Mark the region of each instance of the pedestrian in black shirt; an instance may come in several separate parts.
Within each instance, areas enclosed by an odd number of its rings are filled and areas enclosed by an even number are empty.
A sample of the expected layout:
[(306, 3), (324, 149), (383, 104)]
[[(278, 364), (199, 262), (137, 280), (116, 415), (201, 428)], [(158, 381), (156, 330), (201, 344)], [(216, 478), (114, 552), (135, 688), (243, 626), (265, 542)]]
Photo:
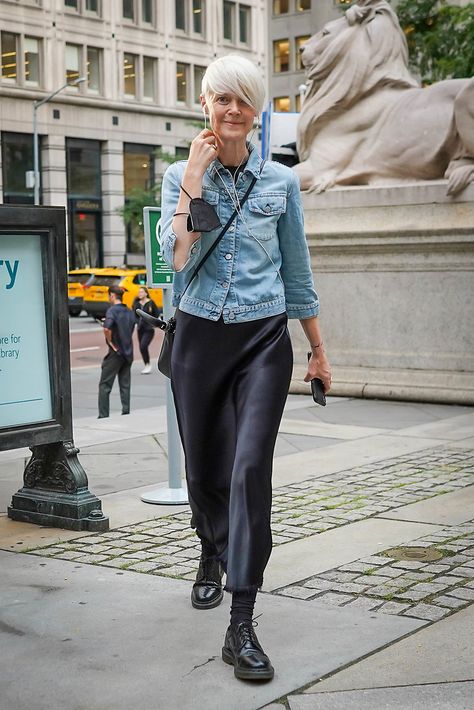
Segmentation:
[[(142, 318), (136, 316), (138, 320), (137, 325), (137, 330), (140, 349), (144, 364), (144, 368), (140, 374), (151, 374), (151, 370), (149, 350), (149, 346), (154, 336), (155, 332), (154, 326), (150, 325)], [(139, 290), (138, 295), (133, 302), (132, 309), (136, 315), (137, 308), (155, 317), (158, 317), (159, 311), (156, 305), (151, 299), (147, 288), (142, 286)]]
[(133, 348), (132, 335), (136, 323), (134, 313), (122, 303), (123, 289), (117, 286), (112, 286), (108, 288), (110, 306), (107, 311), (103, 326), (106, 342), (109, 349), (102, 363), (102, 371), (99, 386), (98, 404), (99, 412), (99, 418), (109, 417), (109, 403), (110, 395), (116, 376), (118, 375), (121, 402), (122, 406), (122, 414), (129, 414), (130, 408), (130, 393), (131, 365), (133, 361)]

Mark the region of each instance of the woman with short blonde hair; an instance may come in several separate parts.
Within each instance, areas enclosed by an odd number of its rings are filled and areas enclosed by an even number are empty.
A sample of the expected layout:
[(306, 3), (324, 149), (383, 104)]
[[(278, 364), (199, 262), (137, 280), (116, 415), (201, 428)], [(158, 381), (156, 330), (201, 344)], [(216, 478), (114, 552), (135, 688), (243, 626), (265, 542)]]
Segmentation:
[(191, 143), (189, 159), (172, 164), (164, 176), (162, 190), (161, 247), (165, 260), (174, 267), (173, 302), (178, 307), (171, 370), (171, 380), (184, 452), (192, 522), (202, 544), (200, 565), (190, 600), (196, 609), (210, 609), (223, 601), (222, 572), (226, 572), (226, 590), (232, 592), (231, 616), (222, 651), (223, 660), (233, 665), (236, 677), (249, 680), (269, 680), (275, 671), (257, 639), (252, 623), (255, 600), (272, 547), (270, 524), (272, 457), (292, 372), (292, 350), (287, 325), (288, 318), (299, 318), (313, 350), (305, 380), (320, 376), (327, 392), (331, 381), (329, 364), (325, 355), (318, 321), (319, 303), (314, 288), (304, 228), (298, 180), (292, 170), (278, 163), (263, 161), (247, 136), (254, 129), (264, 101), (264, 85), (258, 68), (244, 57), (230, 55), (211, 62), (203, 78), (201, 102), (208, 125)]

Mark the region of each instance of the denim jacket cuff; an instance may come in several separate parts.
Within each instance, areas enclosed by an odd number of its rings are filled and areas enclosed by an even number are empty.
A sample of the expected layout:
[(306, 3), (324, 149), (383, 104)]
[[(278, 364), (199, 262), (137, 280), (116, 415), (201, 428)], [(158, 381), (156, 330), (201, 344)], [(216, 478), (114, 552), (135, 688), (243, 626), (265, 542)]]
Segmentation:
[(301, 319), (307, 319), (319, 315), (320, 309), (319, 302), (309, 304), (286, 304), (286, 309), (288, 318)]
[(177, 235), (173, 232), (171, 230), (163, 244), (163, 257), (167, 264), (171, 266), (175, 271), (176, 273), (185, 272), (195, 265), (201, 253), (201, 246), (199, 237), (192, 245), (189, 250), (187, 259), (184, 265), (178, 270), (174, 268), (174, 251)]

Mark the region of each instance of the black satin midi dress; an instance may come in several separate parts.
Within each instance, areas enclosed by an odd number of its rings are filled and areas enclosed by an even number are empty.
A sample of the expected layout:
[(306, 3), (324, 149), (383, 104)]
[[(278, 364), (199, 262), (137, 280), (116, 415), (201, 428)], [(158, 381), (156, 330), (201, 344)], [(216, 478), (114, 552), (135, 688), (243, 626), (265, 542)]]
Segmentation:
[(179, 311), (172, 357), (172, 384), (181, 438), (185, 454), (187, 483), (192, 516), (192, 525), (208, 550), (212, 548), (226, 571), (226, 590), (231, 591), (254, 591), (262, 585), (264, 571), (271, 552), (272, 540), (270, 524), (272, 487), (271, 482), (274, 447), (289, 387), (292, 370), (293, 358), (286, 313), (243, 323), (225, 324), (223, 320), (213, 321)]

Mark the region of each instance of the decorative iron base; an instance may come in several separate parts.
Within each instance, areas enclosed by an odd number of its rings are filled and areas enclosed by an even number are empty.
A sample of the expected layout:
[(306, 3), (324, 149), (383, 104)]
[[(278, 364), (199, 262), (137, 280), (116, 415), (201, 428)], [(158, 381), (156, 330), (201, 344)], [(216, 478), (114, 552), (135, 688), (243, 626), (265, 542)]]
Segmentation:
[(89, 491), (87, 476), (77, 457), (79, 451), (71, 441), (36, 446), (31, 448), (32, 456), (24, 470), (24, 486), (12, 498), (12, 502), (8, 509), (8, 517), (14, 520), (46, 526), (73, 530), (104, 531), (109, 530), (109, 520), (101, 510), (101, 501)]

